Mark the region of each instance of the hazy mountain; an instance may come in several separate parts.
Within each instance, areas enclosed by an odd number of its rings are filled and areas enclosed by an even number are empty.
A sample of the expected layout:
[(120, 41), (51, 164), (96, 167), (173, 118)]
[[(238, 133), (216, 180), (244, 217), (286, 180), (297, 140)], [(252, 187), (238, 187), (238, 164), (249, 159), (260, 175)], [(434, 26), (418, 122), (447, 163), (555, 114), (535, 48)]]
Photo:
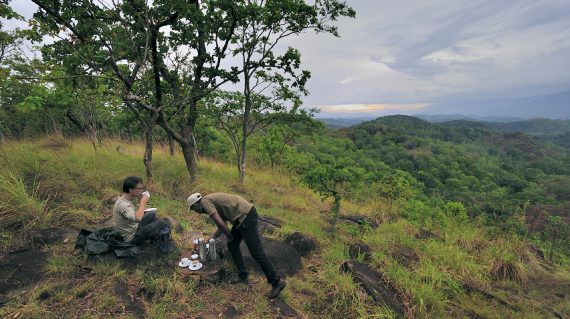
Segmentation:
[(474, 115), (468, 116), (460, 114), (429, 114), (419, 113), (412, 116), (428, 121), (437, 123), (440, 122), (446, 122), (458, 120), (476, 121), (491, 122), (501, 122), (501, 123), (522, 121), (524, 119), (514, 117), (492, 116), (476, 116)]
[(529, 120), (506, 123), (485, 123), (488, 127), (507, 132), (522, 132), (537, 136), (550, 135), (560, 135), (570, 133), (570, 120), (555, 120), (538, 118)]
[(501, 99), (461, 101), (448, 101), (434, 104), (427, 107), (422, 110), (422, 114), (428, 115), (441, 114), (461, 114), (470, 117), (479, 118), (484, 116), (501, 117), (505, 117), (510, 118), (515, 117), (524, 119), (535, 118), (564, 119), (570, 119), (570, 90), (563, 92), (547, 95), (536, 96), (518, 99)]
[(376, 117), (364, 117), (362, 118), (316, 118), (316, 120), (320, 121), (326, 124), (329, 128), (334, 129), (353, 126), (363, 122), (372, 120)]

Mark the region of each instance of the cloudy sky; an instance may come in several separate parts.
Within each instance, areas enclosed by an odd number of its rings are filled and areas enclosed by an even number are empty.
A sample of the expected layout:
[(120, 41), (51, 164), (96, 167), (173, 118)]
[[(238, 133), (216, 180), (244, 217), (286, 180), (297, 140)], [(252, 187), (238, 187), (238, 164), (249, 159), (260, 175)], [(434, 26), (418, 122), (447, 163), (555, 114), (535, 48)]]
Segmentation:
[(337, 112), (343, 108), (349, 112), (359, 109), (397, 108), (403, 110), (417, 109), (424, 105), (452, 99), (458, 100), (484, 97), (493, 98), (512, 98), (553, 93), (570, 89), (570, 0), (428, 0), (424, 1), (406, 0), (348, 0), (357, 13), (356, 19), (346, 19), (339, 22), (341, 38), (309, 34), (292, 42), (302, 51), (304, 63), (313, 73), (309, 88), (311, 95), (306, 100), (306, 104)]
[[(451, 100), (466, 100), (483, 97), (494, 98), (513, 98), (554, 93), (570, 89), (570, 0), (347, 0), (357, 13), (356, 19), (343, 19), (338, 22), (341, 38), (336, 38), (330, 35), (307, 33), (286, 43), (301, 50), (304, 67), (313, 73), (308, 88), (311, 94), (305, 100), (305, 106), (323, 109), (321, 116), (332, 114), (368, 114), (420, 110), (426, 105)], [(36, 7), (28, 0), (12, 0), (12, 7), (28, 18)]]

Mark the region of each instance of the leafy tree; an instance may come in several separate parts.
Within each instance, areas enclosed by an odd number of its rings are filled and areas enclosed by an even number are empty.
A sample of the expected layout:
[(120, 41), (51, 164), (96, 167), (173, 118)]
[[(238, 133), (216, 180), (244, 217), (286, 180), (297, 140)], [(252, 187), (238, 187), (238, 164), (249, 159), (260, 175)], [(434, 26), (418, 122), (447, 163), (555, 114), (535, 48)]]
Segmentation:
[(32, 0), (40, 8), (35, 15), (35, 30), (42, 34), (56, 35), (65, 30), (64, 36), (50, 45), (43, 46), (44, 57), (61, 62), (72, 74), (109, 75), (122, 86), (122, 99), (135, 114), (144, 128), (147, 141), (145, 155), (145, 165), (150, 161), (153, 126), (157, 123), (164, 128), (172, 138), (180, 144), (191, 178), (195, 180), (197, 169), (194, 132), (199, 113), (198, 102), (212, 90), (226, 82), (237, 79), (238, 69), (224, 70), (220, 64), (227, 53), (227, 48), (236, 23), (236, 19), (233, 1), (155, 1), (151, 4), (139, 0), (105, 3), (93, 0), (54, 1)]
[[(7, 129), (7, 125), (2, 119), (6, 107), (4, 95), (5, 95), (5, 89), (9, 87), (8, 79), (10, 78), (10, 68), (6, 64), (6, 59), (8, 58), (17, 51), (21, 42), (21, 38), (18, 34), (18, 30), (12, 31), (5, 30), (1, 19), (0, 22), (0, 103), (0, 144), (5, 143), (5, 132)], [(22, 21), (23, 17), (14, 12), (10, 6), (8, 0), (0, 0), (0, 18), (7, 19), (18, 19)]]
[(403, 171), (397, 170), (396, 171), (386, 176), (380, 181), (379, 186), (379, 192), (381, 196), (385, 197), (389, 201), (390, 205), (399, 200), (403, 200), (404, 201), (412, 197), (414, 193), (412, 187), (412, 185), (409, 181), (406, 175)]
[(337, 220), (340, 213), (341, 205), (341, 200), (349, 194), (351, 189), (358, 180), (363, 177), (364, 173), (362, 169), (350, 166), (346, 167), (338, 165), (318, 163), (315, 162), (309, 170), (302, 176), (302, 182), (311, 189), (319, 194), (323, 199), (332, 198), (333, 202), (332, 211), (333, 217), (331, 225), (331, 229), (334, 233)]
[[(197, 177), (197, 158), (195, 134), (201, 110), (199, 106), (202, 99), (225, 83), (238, 81), (243, 69), (224, 62), (236, 40), (235, 32), (239, 25), (245, 25), (250, 17), (240, 10), (246, 2), (229, 0), (207, 1), (155, 1), (150, 4), (139, 0), (105, 3), (93, 0), (77, 0), (65, 1), (31, 0), (41, 8), (35, 15), (35, 28), (40, 34), (57, 35), (64, 28), (65, 36), (51, 45), (44, 47), (44, 55), (56, 61), (61, 61), (72, 71), (79, 74), (110, 74), (123, 88), (123, 100), (131, 109), (146, 113), (145, 122), (148, 140), (153, 125), (157, 123), (181, 146), (187, 169), (193, 181)], [(322, 0), (314, 2), (310, 13), (298, 12), (297, 19), (313, 21), (337, 16), (347, 6), (338, 0)], [(300, 3), (305, 1), (287, 1), (293, 3)]]
[(292, 130), (289, 126), (281, 125), (279, 126), (274, 126), (269, 128), (265, 133), (257, 142), (258, 147), (260, 153), (266, 155), (272, 168), (279, 164), (284, 157), (285, 153), (288, 148), (288, 143), (292, 142), (294, 132), (290, 135), (287, 133)]
[[(297, 0), (268, 1), (264, 0), (248, 0), (240, 3), (239, 14), (243, 17), (237, 24), (235, 35), (236, 48), (232, 51), (234, 55), (239, 56), (243, 69), (243, 95), (241, 133), (238, 164), (240, 183), (245, 184), (247, 149), (247, 139), (251, 130), (250, 117), (255, 117), (256, 107), (260, 97), (267, 96), (265, 104), (279, 107), (272, 107), (273, 112), (287, 113), (291, 115), (304, 114), (299, 108), (301, 104), (300, 94), (306, 94), (305, 85), (310, 76), (309, 72), (304, 70), (298, 71), (300, 67), (300, 51), (290, 47), (279, 55), (276, 47), (282, 40), (299, 34), (310, 29), (320, 32), (331, 33), (338, 36), (337, 28), (327, 23), (341, 16), (347, 16), (354, 17), (355, 11), (340, 1), (316, 1), (312, 4)], [(281, 102), (290, 101), (291, 106), (288, 110)]]
[(550, 243), (550, 246), (548, 252), (548, 258), (552, 260), (554, 256), (554, 253), (558, 250), (563, 250), (563, 253), (570, 254), (570, 250), (568, 244), (570, 244), (570, 226), (559, 216), (549, 216), (546, 220), (545, 225), (545, 229), (543, 233), (543, 236), (546, 241)]
[[(247, 140), (252, 135), (271, 126), (278, 126), (282, 127), (286, 126), (291, 129), (280, 129), (282, 136), (277, 136), (273, 133), (273, 143), (271, 147), (284, 147), (284, 143), (291, 140), (295, 134), (290, 131), (295, 127), (299, 132), (306, 131), (315, 124), (310, 117), (312, 113), (302, 110), (294, 113), (286, 111), (283, 105), (263, 95), (254, 94), (250, 99), (249, 113), (246, 117), (244, 108), (245, 100), (244, 95), (239, 92), (223, 91), (217, 91), (204, 100), (205, 113), (211, 121), (229, 137), (235, 153), (235, 163), (239, 174), (244, 173), (243, 150), (244, 146), (243, 142)], [(277, 138), (282, 139), (281, 145), (277, 146)], [(259, 140), (268, 142), (267, 138)], [(274, 152), (270, 156), (275, 156)], [(271, 130), (268, 132), (276, 132)]]
[[(266, 127), (271, 123), (268, 113), (281, 111), (281, 104), (273, 103), (264, 96), (260, 95), (254, 96), (250, 102), (250, 114), (246, 117), (244, 113), (244, 96), (240, 92), (218, 91), (205, 100), (205, 114), (209, 116), (218, 128), (225, 132), (230, 139), (235, 153), (235, 161), (238, 172), (242, 172), (242, 167), (243, 141), (256, 132)], [(246, 122), (245, 131), (243, 128)]]

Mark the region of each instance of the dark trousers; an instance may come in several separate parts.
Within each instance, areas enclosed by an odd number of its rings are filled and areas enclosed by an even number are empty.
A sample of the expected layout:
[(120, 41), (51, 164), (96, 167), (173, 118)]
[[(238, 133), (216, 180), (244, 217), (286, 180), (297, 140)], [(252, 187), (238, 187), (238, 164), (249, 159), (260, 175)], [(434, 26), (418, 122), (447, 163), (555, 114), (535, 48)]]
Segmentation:
[(258, 221), (258, 216), (255, 207), (253, 207), (248, 214), (244, 221), (238, 227), (233, 226), (231, 230), (233, 241), (228, 243), (228, 249), (237, 268), (240, 278), (244, 279), (248, 277), (248, 273), (245, 266), (242, 254), (240, 250), (240, 244), (242, 240), (244, 240), (252, 256), (260, 266), (266, 276), (268, 283), (273, 284), (277, 283), (279, 279), (272, 263), (263, 249), (257, 227)]
[(148, 212), (144, 214), (144, 215), (136, 231), (134, 238), (129, 242), (137, 245), (143, 243), (146, 239), (150, 239), (159, 236), (160, 230), (164, 227), (168, 227), (168, 224), (164, 221), (156, 218), (156, 212)]

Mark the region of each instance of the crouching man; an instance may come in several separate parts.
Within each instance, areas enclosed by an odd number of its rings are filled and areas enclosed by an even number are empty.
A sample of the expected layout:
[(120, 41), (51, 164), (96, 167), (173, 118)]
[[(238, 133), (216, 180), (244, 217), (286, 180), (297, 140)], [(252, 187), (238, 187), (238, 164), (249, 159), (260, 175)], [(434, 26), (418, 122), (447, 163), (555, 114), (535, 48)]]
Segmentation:
[[(114, 227), (121, 235), (125, 241), (137, 245), (142, 243), (147, 239), (158, 238), (160, 243), (159, 249), (165, 253), (169, 250), (170, 234), (170, 226), (164, 221), (156, 218), (156, 212), (145, 212), (145, 208), (150, 196), (149, 191), (144, 191), (143, 182), (141, 178), (134, 176), (126, 178), (123, 182), (123, 194), (117, 198), (113, 210), (113, 223)], [(141, 197), (138, 208), (133, 204), (133, 199)]]
[[(187, 198), (187, 203), (190, 209), (198, 213), (208, 214), (216, 224), (218, 228), (216, 232), (211, 236), (215, 239), (222, 233), (226, 235), (228, 242), (228, 248), (238, 272), (241, 282), (248, 283), (248, 275), (240, 248), (241, 241), (244, 240), (249, 250), (251, 255), (261, 267), (268, 281), (273, 287), (269, 295), (270, 300), (276, 298), (286, 285), (285, 281), (279, 278), (272, 263), (267, 256), (262, 246), (260, 237), (257, 229), (258, 217), (255, 207), (250, 203), (241, 197), (236, 195), (221, 193), (214, 193), (203, 196), (199, 193), (194, 193)], [(226, 226), (226, 222), (230, 222), (233, 226), (231, 230)]]

